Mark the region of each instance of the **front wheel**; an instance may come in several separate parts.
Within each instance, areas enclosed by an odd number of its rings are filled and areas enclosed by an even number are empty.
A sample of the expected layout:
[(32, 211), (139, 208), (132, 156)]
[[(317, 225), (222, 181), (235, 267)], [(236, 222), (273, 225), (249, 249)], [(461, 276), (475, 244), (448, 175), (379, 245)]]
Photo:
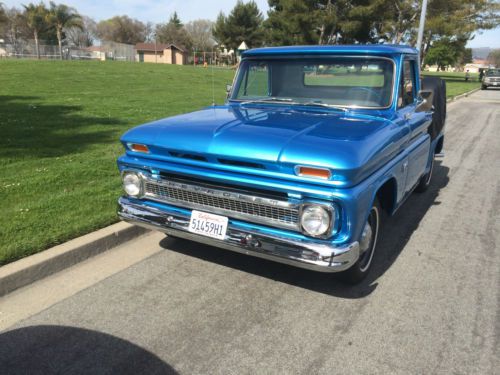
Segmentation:
[(429, 187), (430, 186), (433, 173), (434, 166), (435, 160), (435, 156), (433, 153), (432, 157), (431, 164), (429, 172), (422, 176), (415, 190), (418, 193), (422, 193), (426, 191)]
[(486, 90), (487, 88), (487, 86), (483, 85), (481, 86), (481, 90)]
[(369, 215), (363, 229), (361, 237), (359, 242), (360, 250), (359, 258), (353, 266), (340, 274), (341, 278), (345, 281), (351, 284), (356, 284), (362, 281), (368, 273), (371, 267), (376, 248), (381, 223), (382, 211), (378, 200), (376, 200), (370, 210)]

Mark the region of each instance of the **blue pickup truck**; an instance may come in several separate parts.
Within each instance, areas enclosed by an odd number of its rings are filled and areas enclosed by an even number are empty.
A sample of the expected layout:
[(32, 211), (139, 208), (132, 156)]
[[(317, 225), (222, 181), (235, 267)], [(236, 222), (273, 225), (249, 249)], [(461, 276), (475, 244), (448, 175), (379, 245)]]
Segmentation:
[(384, 215), (393, 214), (413, 191), (425, 191), (431, 182), (435, 157), (443, 148), (443, 131), (446, 111), (444, 85), (439, 79), (420, 80), (417, 50), (406, 46), (379, 45), (355, 46), (307, 46), (260, 48), (244, 52), (232, 85), (228, 85), (228, 97), (225, 105), (214, 105), (194, 112), (163, 119), (131, 129), (121, 138), (126, 153), (118, 159), (125, 195), (119, 198), (119, 217), (127, 222), (164, 232), (171, 236), (191, 240), (237, 252), (322, 272), (340, 272), (347, 282), (359, 283), (371, 269)]

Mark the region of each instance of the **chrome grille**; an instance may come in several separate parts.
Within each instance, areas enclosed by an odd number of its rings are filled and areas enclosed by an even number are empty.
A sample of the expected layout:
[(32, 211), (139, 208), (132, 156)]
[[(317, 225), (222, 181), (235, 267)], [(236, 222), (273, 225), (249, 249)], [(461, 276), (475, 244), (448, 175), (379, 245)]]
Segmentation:
[(278, 200), (210, 188), (178, 182), (163, 180), (151, 180), (149, 179), (145, 181), (145, 196), (151, 199), (174, 204), (183, 207), (204, 210), (208, 212), (216, 213), (253, 222), (262, 223), (274, 226), (296, 229), (298, 228), (299, 214), (299, 205), (286, 201)]

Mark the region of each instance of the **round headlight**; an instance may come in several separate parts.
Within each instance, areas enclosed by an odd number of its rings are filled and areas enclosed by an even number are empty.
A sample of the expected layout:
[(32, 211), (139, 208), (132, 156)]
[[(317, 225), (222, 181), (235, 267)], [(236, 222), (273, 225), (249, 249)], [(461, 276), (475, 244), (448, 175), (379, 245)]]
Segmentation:
[(142, 194), (142, 183), (141, 179), (138, 174), (137, 174), (133, 172), (127, 172), (123, 174), (123, 186), (125, 191), (127, 195), (137, 197)]
[(331, 226), (331, 220), (332, 220), (330, 212), (324, 207), (319, 205), (308, 205), (303, 208), (302, 212), (301, 221), (301, 225), (304, 231), (308, 234), (312, 236), (324, 236)]

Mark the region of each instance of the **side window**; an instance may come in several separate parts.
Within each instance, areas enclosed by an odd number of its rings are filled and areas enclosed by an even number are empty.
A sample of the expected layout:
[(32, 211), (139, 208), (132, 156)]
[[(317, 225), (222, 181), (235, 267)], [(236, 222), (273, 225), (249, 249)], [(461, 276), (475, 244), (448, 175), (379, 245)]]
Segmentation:
[(405, 60), (404, 62), (402, 76), (400, 81), (400, 85), (398, 101), (398, 107), (401, 108), (414, 103), (416, 95), (415, 92), (416, 87), (415, 82), (415, 62), (411, 60)]
[(250, 98), (259, 97), (264, 97), (268, 96), (269, 91), (268, 82), (269, 84), (268, 75), (268, 65), (265, 63), (250, 63), (243, 79), (239, 88), (238, 97), (246, 97)]

